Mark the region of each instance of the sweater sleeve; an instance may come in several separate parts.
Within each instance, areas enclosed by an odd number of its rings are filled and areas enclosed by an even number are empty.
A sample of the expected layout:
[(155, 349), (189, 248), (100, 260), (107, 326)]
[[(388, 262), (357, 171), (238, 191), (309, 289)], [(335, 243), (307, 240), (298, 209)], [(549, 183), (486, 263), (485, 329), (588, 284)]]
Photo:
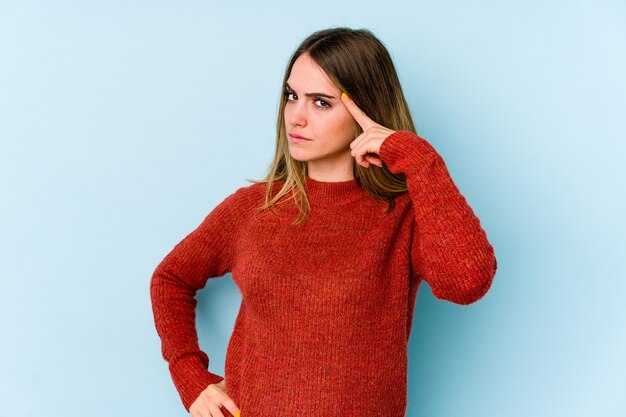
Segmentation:
[(429, 285), (436, 298), (463, 305), (468, 305), (482, 298), (491, 286), (497, 267), (494, 250), (482, 228), (479, 220), (453, 181), (443, 160), (433, 146), (420, 136), (409, 131), (401, 130), (393, 133), (384, 140), (380, 148), (379, 155), (392, 173), (403, 173), (406, 179), (408, 191), (414, 207), (415, 222), (411, 247), (411, 261), (414, 276), (421, 276)]
[(171, 250), (159, 264), (153, 274), (150, 283), (150, 293), (156, 330), (161, 340), (162, 355), (168, 365), (173, 382), (187, 411), (198, 396), (210, 384), (217, 383), (225, 378), (208, 371), (209, 359), (207, 354), (199, 348), (198, 337), (196, 329), (196, 292), (204, 286), (209, 278), (220, 277), (230, 271), (233, 258), (234, 239), (238, 216), (237, 210), (241, 212), (238, 201), (240, 189), (230, 195), (210, 212), (196, 229), (190, 233)]

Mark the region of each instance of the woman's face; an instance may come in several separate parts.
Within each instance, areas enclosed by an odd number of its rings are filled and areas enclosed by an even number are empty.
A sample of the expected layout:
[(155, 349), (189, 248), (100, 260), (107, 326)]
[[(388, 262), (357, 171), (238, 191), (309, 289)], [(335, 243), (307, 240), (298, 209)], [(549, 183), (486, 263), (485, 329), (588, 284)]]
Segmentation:
[[(332, 82), (320, 67), (306, 54), (302, 54), (296, 60), (289, 75), (286, 88), (287, 100), (284, 111), (284, 119), (291, 156), (295, 159), (301, 161), (308, 161), (309, 173), (323, 171), (340, 175), (352, 172), (353, 159), (349, 145), (355, 138), (356, 122), (342, 102), (340, 96), (342, 92)], [(293, 133), (309, 139), (304, 141), (297, 141), (290, 135)]]

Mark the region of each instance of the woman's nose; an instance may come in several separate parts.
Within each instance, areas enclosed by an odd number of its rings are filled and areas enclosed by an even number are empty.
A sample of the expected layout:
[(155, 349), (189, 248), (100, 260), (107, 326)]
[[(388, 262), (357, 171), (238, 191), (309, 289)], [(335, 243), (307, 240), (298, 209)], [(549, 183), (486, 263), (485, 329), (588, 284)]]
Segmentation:
[(306, 125), (307, 118), (307, 114), (306, 103), (294, 103), (291, 107), (291, 112), (289, 118), (291, 123), (295, 125)]

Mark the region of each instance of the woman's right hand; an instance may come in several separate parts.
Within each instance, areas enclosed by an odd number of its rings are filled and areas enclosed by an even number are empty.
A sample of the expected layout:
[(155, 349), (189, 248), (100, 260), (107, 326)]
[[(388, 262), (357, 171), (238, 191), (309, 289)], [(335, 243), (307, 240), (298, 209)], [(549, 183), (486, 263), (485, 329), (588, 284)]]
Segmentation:
[(228, 395), (226, 391), (226, 383), (224, 379), (218, 383), (209, 385), (198, 397), (191, 405), (189, 411), (192, 417), (224, 417), (224, 415), (219, 408), (223, 406), (235, 417), (240, 417), (240, 411), (232, 399)]

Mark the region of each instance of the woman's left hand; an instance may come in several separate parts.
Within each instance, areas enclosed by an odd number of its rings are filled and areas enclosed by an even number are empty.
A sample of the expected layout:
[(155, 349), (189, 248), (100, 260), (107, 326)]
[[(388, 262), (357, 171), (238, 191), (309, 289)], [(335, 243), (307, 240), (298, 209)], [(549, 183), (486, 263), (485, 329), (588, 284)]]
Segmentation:
[(379, 155), (380, 148), (384, 140), (396, 131), (387, 128), (375, 122), (371, 119), (355, 104), (353, 100), (346, 95), (342, 93), (342, 102), (357, 122), (361, 127), (363, 131), (350, 145), (352, 149), (351, 154), (356, 158), (356, 162), (367, 169), (372, 163), (382, 168), (382, 161)]

